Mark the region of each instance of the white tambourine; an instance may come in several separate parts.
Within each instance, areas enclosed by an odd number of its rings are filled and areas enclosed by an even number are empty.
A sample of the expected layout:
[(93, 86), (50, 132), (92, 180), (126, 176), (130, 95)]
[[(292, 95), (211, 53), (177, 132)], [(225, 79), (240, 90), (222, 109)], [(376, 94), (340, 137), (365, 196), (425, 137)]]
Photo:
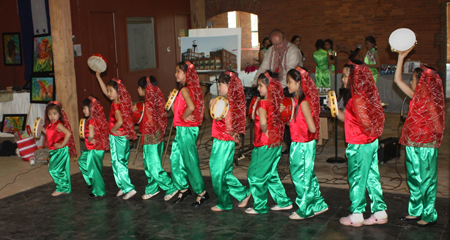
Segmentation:
[(98, 54), (93, 54), (92, 56), (88, 58), (87, 63), (90, 68), (91, 69), (95, 72), (102, 72), (106, 71), (107, 67), (107, 61), (102, 55)]
[(392, 32), (389, 38), (389, 43), (391, 47), (391, 51), (393, 52), (402, 51), (406, 51), (413, 48), (417, 43), (415, 33), (411, 30), (407, 28), (400, 28)]
[(39, 139), (41, 136), (43, 124), (43, 120), (42, 119), (38, 117), (35, 121), (34, 123), (33, 132), (33, 137), (37, 139)]
[(218, 97), (214, 99), (216, 100), (215, 103), (210, 106), (210, 113), (212, 118), (218, 120), (219, 120), (225, 117), (228, 111), (229, 107), (229, 103), (227, 99), (221, 96), (218, 96)]

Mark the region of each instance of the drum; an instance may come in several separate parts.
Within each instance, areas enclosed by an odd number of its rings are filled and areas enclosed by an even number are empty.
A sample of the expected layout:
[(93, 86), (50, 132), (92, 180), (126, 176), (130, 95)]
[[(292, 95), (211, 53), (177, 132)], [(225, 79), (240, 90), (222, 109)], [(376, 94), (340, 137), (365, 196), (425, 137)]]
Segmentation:
[(178, 93), (178, 90), (177, 89), (173, 89), (168, 98), (168, 101), (166, 102), (165, 109), (167, 111), (171, 108), (175, 100)]
[(285, 107), (285, 108), (281, 113), (281, 117), (283, 122), (287, 123), (291, 121), (293, 119), (294, 113), (294, 107), (295, 103), (293, 99), (294, 98), (284, 98), (282, 103)]
[(35, 121), (34, 123), (33, 132), (33, 137), (37, 139), (39, 139), (41, 136), (43, 124), (43, 119), (42, 119), (38, 117)]
[(219, 97), (215, 98), (215, 103), (210, 106), (210, 113), (212, 118), (218, 120), (223, 119), (226, 115), (228, 111), (229, 107), (229, 103), (227, 99), (221, 96), (217, 96)]
[(248, 116), (250, 119), (254, 119), (255, 115), (255, 109), (256, 111), (255, 107), (256, 101), (258, 97), (256, 96), (254, 96), (251, 101), (249, 107), (248, 112)]
[(328, 91), (328, 101), (330, 101), (331, 105), (330, 109), (332, 117), (336, 117), (338, 116), (337, 99), (336, 95), (334, 91)]
[(406, 51), (413, 48), (417, 43), (415, 33), (411, 30), (407, 28), (400, 28), (392, 32), (389, 38), (389, 43), (391, 47), (391, 51), (393, 52), (402, 51)]
[(79, 124), (79, 133), (80, 139), (84, 139), (85, 137), (85, 123), (86, 119), (85, 118), (81, 118)]
[(107, 61), (102, 55), (98, 54), (93, 54), (92, 56), (88, 58), (87, 63), (91, 70), (92, 70), (95, 72), (102, 72), (106, 71), (107, 67)]
[(136, 105), (137, 109), (136, 111), (133, 111), (132, 116), (132, 121), (137, 124), (138, 124), (142, 121), (144, 114), (144, 104), (142, 102), (138, 102)]

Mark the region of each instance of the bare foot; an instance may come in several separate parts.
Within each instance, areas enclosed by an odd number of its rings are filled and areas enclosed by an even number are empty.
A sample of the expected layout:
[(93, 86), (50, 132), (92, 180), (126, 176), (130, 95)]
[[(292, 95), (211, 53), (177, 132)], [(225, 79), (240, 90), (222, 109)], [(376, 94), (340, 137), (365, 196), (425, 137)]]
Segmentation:
[(247, 206), (249, 200), (252, 194), (250, 192), (249, 196), (244, 199), (237, 205), (239, 208), (243, 208)]
[(68, 194), (69, 193), (61, 192), (54, 191), (52, 194), (52, 196), (57, 197), (55, 196), (59, 196), (64, 194)]
[(216, 206), (214, 206), (210, 208), (212, 209), (210, 210), (218, 212), (222, 211), (224, 211)]

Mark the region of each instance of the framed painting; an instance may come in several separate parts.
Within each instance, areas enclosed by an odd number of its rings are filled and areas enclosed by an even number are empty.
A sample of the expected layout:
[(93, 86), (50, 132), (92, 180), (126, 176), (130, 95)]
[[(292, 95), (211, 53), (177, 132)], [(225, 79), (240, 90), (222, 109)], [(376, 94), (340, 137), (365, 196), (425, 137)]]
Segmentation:
[(27, 114), (5, 114), (3, 115), (2, 124), (2, 132), (9, 133), (13, 133), (13, 129), (16, 128), (20, 131), (24, 131), (25, 129), (27, 117)]
[(11, 66), (22, 65), (22, 52), (20, 35), (19, 31), (14, 33), (3, 33), (2, 36), (3, 44), (4, 62), (5, 66)]
[(52, 44), (52, 40), (51, 35), (42, 35), (38, 36), (35, 36), (33, 42), (33, 73), (49, 72), (53, 72), (53, 61)]
[(51, 101), (55, 100), (55, 80), (53, 76), (46, 76), (44, 77), (34, 76), (31, 79), (30, 103), (47, 103)]

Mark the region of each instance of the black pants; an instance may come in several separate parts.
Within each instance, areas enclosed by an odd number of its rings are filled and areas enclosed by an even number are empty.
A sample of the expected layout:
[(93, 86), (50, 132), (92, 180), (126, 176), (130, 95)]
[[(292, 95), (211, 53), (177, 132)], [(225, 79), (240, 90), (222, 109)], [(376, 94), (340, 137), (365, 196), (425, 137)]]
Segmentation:
[[(288, 124), (285, 125), (285, 130), (283, 140), (288, 148), (286, 148), (288, 155), (290, 151), (291, 139), (290, 129)], [(290, 93), (289, 92), (287, 87), (286, 87), (282, 90), (284, 90), (284, 96), (287, 97), (293, 97), (294, 95)]]

